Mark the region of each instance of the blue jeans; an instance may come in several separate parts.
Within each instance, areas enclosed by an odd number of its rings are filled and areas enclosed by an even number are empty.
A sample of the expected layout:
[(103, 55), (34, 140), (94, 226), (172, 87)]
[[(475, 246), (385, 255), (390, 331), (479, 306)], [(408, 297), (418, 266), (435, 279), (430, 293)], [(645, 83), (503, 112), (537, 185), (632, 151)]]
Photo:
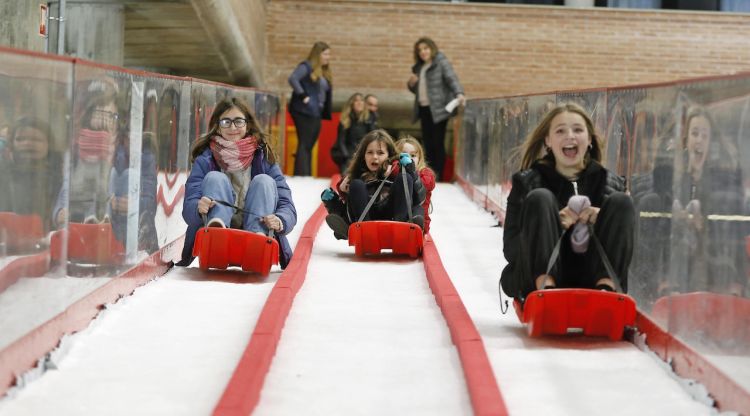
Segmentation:
[[(252, 178), (245, 199), (244, 210), (250, 212), (243, 215), (243, 229), (248, 231), (266, 233), (268, 229), (259, 221), (263, 217), (274, 213), (278, 202), (278, 193), (274, 179), (265, 174), (259, 174)], [(212, 171), (205, 175), (202, 184), (202, 195), (215, 200), (221, 200), (233, 204), (235, 200), (235, 194), (228, 176), (218, 171)], [(219, 217), (225, 224), (229, 225), (234, 212), (233, 208), (217, 204), (209, 209), (207, 217), (209, 221), (213, 218)]]

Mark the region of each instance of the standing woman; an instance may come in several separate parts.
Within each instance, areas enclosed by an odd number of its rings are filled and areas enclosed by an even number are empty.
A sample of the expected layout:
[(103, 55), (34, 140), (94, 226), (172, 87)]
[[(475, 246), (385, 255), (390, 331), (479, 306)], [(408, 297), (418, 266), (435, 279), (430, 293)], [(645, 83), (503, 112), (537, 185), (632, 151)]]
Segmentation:
[(455, 98), (459, 99), (459, 104), (464, 104), (465, 99), (462, 88), (452, 67), (445, 55), (440, 52), (434, 41), (426, 37), (418, 39), (414, 46), (414, 57), (415, 63), (412, 67), (412, 74), (407, 83), (409, 90), (415, 94), (413, 122), (419, 120), (421, 124), (422, 139), (425, 149), (428, 164), (435, 170), (438, 180), (442, 178), (445, 159), (445, 146), (444, 141), (448, 117), (452, 116), (445, 108), (447, 104)]
[[(197, 231), (204, 224), (202, 216), (206, 216), (208, 227), (228, 227), (266, 234), (272, 229), (280, 247), (280, 267), (285, 268), (291, 259), (292, 251), (286, 236), (296, 225), (297, 216), (290, 189), (278, 165), (274, 154), (266, 140), (267, 135), (263, 132), (245, 102), (235, 97), (218, 103), (210, 119), (208, 133), (195, 141), (191, 149), (192, 168), (185, 185), (185, 195), (182, 215), (188, 227), (180, 266), (188, 266), (193, 260), (192, 251)], [(234, 210), (216, 201), (226, 202), (243, 210)]]
[(311, 176), (311, 158), (312, 150), (317, 140), (321, 127), (321, 119), (331, 120), (332, 82), (332, 73), (329, 65), (331, 54), (330, 47), (324, 42), (319, 41), (314, 44), (306, 60), (300, 63), (288, 78), (289, 83), (293, 89), (289, 110), (297, 131), (298, 143), (295, 159), (294, 176)]

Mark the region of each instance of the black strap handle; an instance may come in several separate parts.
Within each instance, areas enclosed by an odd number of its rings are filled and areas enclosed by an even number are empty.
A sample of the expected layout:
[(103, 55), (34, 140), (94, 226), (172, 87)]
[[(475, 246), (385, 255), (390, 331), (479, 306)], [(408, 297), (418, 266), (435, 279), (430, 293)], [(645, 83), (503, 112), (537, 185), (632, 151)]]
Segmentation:
[(385, 176), (381, 181), (381, 182), (377, 189), (368, 202), (368, 203), (360, 216), (357, 221), (358, 222), (362, 222), (371, 208), (382, 189), (386, 181), (386, 180)]
[[(598, 238), (594, 232), (593, 225), (587, 224), (590, 237), (592, 239), (603, 264), (607, 272), (615, 285), (615, 289), (618, 293), (622, 293), (622, 288), (619, 277), (612, 266), (602, 245)], [(563, 232), (554, 247), (549, 260), (548, 263), (544, 281), (541, 288), (544, 288), (550, 276), (550, 273), (559, 256), (560, 247), (563, 239), (566, 234)]]
[(405, 166), (401, 166), (402, 177), (403, 181), (405, 195), (408, 212), (408, 218), (407, 222), (412, 222), (412, 200), (408, 187), (407, 175)]
[[(237, 212), (241, 212), (245, 214), (250, 214), (250, 211), (240, 208), (228, 202), (222, 200), (214, 199), (213, 201), (221, 205), (229, 207), (233, 209)], [(274, 229), (268, 228), (267, 236), (273, 238), (274, 238)], [(207, 214), (201, 214), (203, 218), (204, 224), (204, 228), (207, 228)]]

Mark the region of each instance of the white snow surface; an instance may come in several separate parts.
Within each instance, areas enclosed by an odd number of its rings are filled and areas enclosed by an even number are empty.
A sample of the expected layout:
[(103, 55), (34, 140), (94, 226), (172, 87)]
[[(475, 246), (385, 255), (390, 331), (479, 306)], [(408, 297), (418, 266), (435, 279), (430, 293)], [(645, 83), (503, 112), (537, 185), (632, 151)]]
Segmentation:
[[(394, 414), (455, 415), (473, 413), (456, 350), (451, 343), (448, 329), (428, 286), (421, 260), (396, 257), (357, 259), (345, 241), (336, 241), (324, 222), (316, 239), (305, 282), (295, 299), (254, 414), (263, 415), (369, 415)], [(215, 407), (246, 345), (265, 300), (281, 272), (276, 267), (268, 278), (248, 276), (237, 271), (204, 273), (195, 268), (176, 268), (108, 308), (87, 330), (70, 337), (69, 351), (57, 367), (0, 403), (0, 415), (207, 415)], [(456, 185), (439, 184), (433, 193), (432, 234), (445, 266), (482, 337), (506, 405), (511, 415), (708, 415), (716, 411), (692, 399), (659, 363), (630, 343), (575, 337), (529, 339), (511, 308), (505, 316), (500, 312), (497, 283), (503, 265), (502, 232), (491, 215), (474, 205)], [(300, 221), (289, 239), (294, 247), (303, 225), (319, 204), (319, 195), (329, 182), (323, 179), (289, 178)]]

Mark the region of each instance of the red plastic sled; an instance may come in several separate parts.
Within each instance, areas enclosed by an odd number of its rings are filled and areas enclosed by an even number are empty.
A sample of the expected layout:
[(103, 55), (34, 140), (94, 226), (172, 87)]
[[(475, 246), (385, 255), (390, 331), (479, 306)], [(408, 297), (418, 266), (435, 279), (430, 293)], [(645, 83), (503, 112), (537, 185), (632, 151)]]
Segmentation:
[(63, 251), (63, 234), (67, 231), (68, 235), (67, 260), (75, 262), (97, 264), (120, 264), (123, 259), (125, 250), (123, 244), (115, 238), (111, 223), (93, 224), (69, 223), (67, 229), (53, 232), (50, 239), (50, 252), (52, 261), (61, 261)]
[(750, 299), (735, 296), (705, 292), (695, 292), (690, 293), (671, 295), (657, 299), (653, 306), (651, 313), (653, 318), (669, 327), (670, 331), (679, 335), (689, 334), (696, 335), (719, 342), (730, 343), (741, 347), (750, 345)]
[(621, 340), (626, 326), (633, 326), (635, 322), (636, 310), (635, 301), (629, 296), (624, 294), (588, 289), (551, 289), (535, 291), (529, 294), (523, 306), (515, 299), (514, 307), (521, 322), (527, 325), (527, 331), (530, 337), (538, 337), (545, 334), (562, 335), (570, 333), (582, 332), (585, 336), (604, 336), (614, 341)]
[(199, 257), (199, 267), (204, 270), (211, 268), (224, 269), (230, 266), (240, 266), (245, 272), (256, 272), (264, 276), (268, 275), (272, 266), (279, 263), (279, 244), (274, 238), (242, 230), (226, 228), (209, 227), (199, 229), (196, 235), (196, 239), (193, 248), (193, 255)]
[(4, 230), (5, 234), (4, 239), (6, 244), (7, 254), (23, 253), (34, 249), (44, 237), (43, 225), (41, 217), (35, 214), (23, 215), (10, 212), (0, 212), (0, 229)]
[(349, 245), (355, 247), (355, 256), (362, 256), (369, 254), (378, 254), (384, 249), (391, 249), (393, 254), (406, 254), (413, 258), (420, 256), (423, 248), (423, 233), (421, 227), (412, 223), (389, 221), (367, 221), (352, 223), (349, 228)]

